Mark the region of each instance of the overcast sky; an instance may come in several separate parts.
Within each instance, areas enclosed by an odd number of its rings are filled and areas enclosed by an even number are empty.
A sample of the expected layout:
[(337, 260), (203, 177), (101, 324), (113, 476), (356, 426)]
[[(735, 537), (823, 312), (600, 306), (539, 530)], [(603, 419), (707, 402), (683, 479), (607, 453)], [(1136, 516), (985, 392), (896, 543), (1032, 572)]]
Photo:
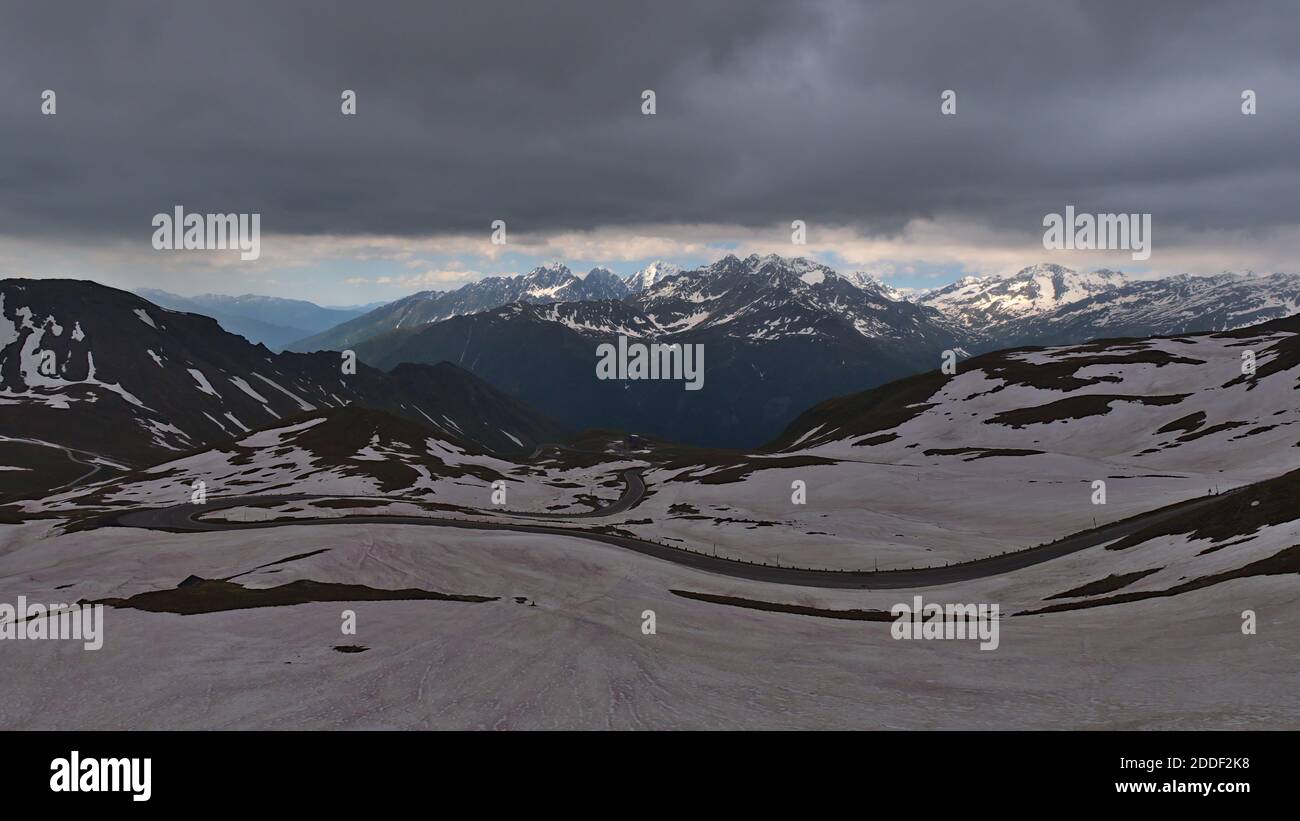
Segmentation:
[[(809, 255), (842, 269), (875, 271), (897, 286), (929, 287), (964, 274), (1010, 271), (1042, 260), (1139, 273), (1300, 270), (1300, 4), (1289, 2), (837, 2), (732, 0), (657, 2), (243, 3), (3, 3), (0, 7), (0, 276), (84, 276), (120, 286), (299, 296), (327, 303), (362, 303), (527, 268), (556, 257), (583, 271), (597, 263), (626, 274), (656, 257), (699, 265), (730, 251)], [(1152, 259), (1134, 263), (1127, 254), (1050, 252), (1042, 249), (1042, 218), (1071, 204), (1082, 211), (1151, 213)], [(151, 218), (178, 205), (192, 211), (261, 213), (262, 257), (253, 263), (231, 253), (153, 251)], [(806, 221), (808, 245), (790, 245), (790, 221)], [(506, 220), (508, 245), (490, 244), (490, 223)], [(358, 93), (356, 116), (339, 111), (344, 88)], [(940, 94), (956, 91), (956, 116), (940, 114)], [(1244, 89), (1256, 91), (1258, 114), (1241, 114)], [(41, 93), (57, 93), (57, 114), (41, 114)], [(658, 95), (655, 115), (640, 113), (645, 89)]]

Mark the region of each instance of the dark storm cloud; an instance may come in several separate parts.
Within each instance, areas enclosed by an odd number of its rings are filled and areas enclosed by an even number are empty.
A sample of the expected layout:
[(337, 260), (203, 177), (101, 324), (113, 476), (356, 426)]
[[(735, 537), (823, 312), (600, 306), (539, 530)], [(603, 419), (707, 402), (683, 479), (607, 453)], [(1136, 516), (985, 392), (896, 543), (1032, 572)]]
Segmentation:
[[(768, 225), (796, 218), (889, 232), (915, 216), (963, 216), (1013, 230), (1036, 229), (1043, 213), (1073, 202), (1083, 211), (1152, 211), (1159, 227), (1236, 229), (1295, 223), (1300, 212), (1296, 133), (1300, 118), (1300, 6), (1280, 3), (920, 2), (484, 2), (466, 3), (23, 3), (0, 13), (0, 234), (138, 237), (153, 214), (180, 203), (193, 210), (260, 211), (265, 232), (420, 234), (485, 230), (498, 217), (517, 231), (569, 230), (648, 222)], [(358, 116), (341, 116), (339, 94), (346, 87), (359, 93)], [(939, 115), (939, 93), (949, 87), (958, 93), (957, 117)], [(1259, 115), (1241, 116), (1240, 93), (1249, 87), (1259, 94)], [(640, 115), (640, 92), (649, 87), (658, 93), (658, 114)], [(40, 115), (40, 92), (57, 91), (58, 115)]]

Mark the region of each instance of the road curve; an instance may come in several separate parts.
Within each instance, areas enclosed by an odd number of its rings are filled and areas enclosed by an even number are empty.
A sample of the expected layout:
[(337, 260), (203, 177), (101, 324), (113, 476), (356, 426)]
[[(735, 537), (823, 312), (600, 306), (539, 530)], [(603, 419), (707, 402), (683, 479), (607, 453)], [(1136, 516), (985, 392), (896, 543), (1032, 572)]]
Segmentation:
[(543, 519), (570, 520), (606, 517), (627, 511), (643, 498), (646, 488), (639, 468), (621, 470), (620, 476), (624, 483), (624, 491), (617, 500), (589, 511), (577, 513), (496, 511), (503, 514), (520, 517)]
[[(430, 526), (478, 530), (498, 530), (583, 539), (617, 547), (700, 571), (768, 583), (830, 589), (903, 589), (931, 587), (1002, 575), (1130, 535), (1154, 523), (1222, 499), (1219, 495), (1186, 501), (1033, 548), (940, 567), (877, 571), (839, 571), (776, 566), (719, 557), (624, 535), (548, 525), (513, 522), (458, 520), (411, 516), (363, 516), (257, 522), (227, 522), (199, 521), (200, 515), (235, 506), (339, 497), (294, 494), (226, 497), (203, 504), (185, 504), (162, 508), (137, 509), (113, 515), (104, 524), (179, 532), (202, 532), (263, 529), (268, 527), (373, 524)], [(594, 512), (609, 516), (615, 504)], [(619, 501), (632, 496), (630, 488)], [(645, 491), (642, 483), (637, 499)]]
[(63, 450), (68, 459), (74, 463), (90, 468), (87, 472), (76, 478), (59, 486), (49, 489), (46, 493), (54, 493), (84, 483), (93, 476), (105, 469), (103, 464), (83, 461), (76, 456), (77, 451), (68, 447), (60, 445), (52, 445)]

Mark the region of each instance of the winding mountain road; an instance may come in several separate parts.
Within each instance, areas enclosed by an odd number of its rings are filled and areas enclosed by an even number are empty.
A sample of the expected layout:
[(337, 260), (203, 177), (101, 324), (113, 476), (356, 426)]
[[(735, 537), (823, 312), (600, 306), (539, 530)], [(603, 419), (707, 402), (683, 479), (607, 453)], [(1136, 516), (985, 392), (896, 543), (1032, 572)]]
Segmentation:
[(89, 468), (87, 472), (69, 481), (55, 487), (46, 489), (44, 493), (52, 493), (64, 490), (83, 483), (106, 469), (106, 465), (102, 462), (90, 461), (84, 461), (78, 457), (78, 453), (93, 460), (103, 458), (94, 453), (79, 450), (63, 445), (36, 439), (11, 437), (0, 435), (0, 442), (8, 442), (56, 449), (62, 451), (70, 462)]
[[(199, 518), (215, 511), (239, 506), (343, 498), (335, 495), (290, 494), (224, 497), (204, 503), (130, 510), (115, 515), (104, 524), (177, 532), (201, 532), (251, 530), (275, 527), (371, 524), (424, 526), (478, 530), (498, 530), (581, 539), (624, 549), (700, 571), (761, 582), (827, 589), (903, 589), (931, 587), (1002, 575), (1090, 548), (1137, 532), (1153, 524), (1222, 499), (1232, 492), (1182, 502), (1032, 548), (945, 566), (881, 571), (842, 571), (778, 566), (724, 558), (624, 535), (562, 526), (505, 521), (458, 520), (432, 517), (370, 515), (328, 518), (309, 518), (256, 522), (209, 521)], [(508, 514), (518, 516), (572, 519), (595, 518), (624, 512), (643, 498), (646, 489), (638, 468), (622, 471), (626, 486), (621, 498), (607, 506), (582, 514)]]

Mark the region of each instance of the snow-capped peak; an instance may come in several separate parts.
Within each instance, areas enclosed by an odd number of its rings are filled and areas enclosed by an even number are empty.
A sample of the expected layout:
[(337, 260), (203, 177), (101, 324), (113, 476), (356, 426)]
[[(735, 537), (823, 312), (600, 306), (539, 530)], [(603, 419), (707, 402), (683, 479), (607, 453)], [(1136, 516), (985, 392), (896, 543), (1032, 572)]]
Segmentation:
[(892, 301), (907, 301), (908, 294), (887, 284), (877, 276), (861, 271), (848, 274), (843, 277), (848, 282), (865, 291), (873, 291)]
[(630, 275), (625, 281), (629, 289), (633, 292), (639, 292), (654, 286), (665, 278), (682, 272), (682, 267), (674, 263), (657, 260), (644, 268)]
[(741, 264), (753, 275), (766, 276), (775, 284), (787, 277), (792, 276), (808, 285), (817, 285), (829, 278), (835, 278), (839, 276), (834, 270), (822, 264), (803, 257), (786, 258), (776, 254), (771, 254), (761, 257), (755, 254), (748, 257)]
[(567, 266), (558, 262), (550, 262), (536, 267), (525, 276), (523, 280), (528, 294), (535, 297), (551, 295), (577, 279)]
[(552, 279), (562, 277), (572, 276), (572, 273), (568, 266), (558, 261), (552, 261), (541, 264), (530, 271), (526, 276), (531, 279)]

